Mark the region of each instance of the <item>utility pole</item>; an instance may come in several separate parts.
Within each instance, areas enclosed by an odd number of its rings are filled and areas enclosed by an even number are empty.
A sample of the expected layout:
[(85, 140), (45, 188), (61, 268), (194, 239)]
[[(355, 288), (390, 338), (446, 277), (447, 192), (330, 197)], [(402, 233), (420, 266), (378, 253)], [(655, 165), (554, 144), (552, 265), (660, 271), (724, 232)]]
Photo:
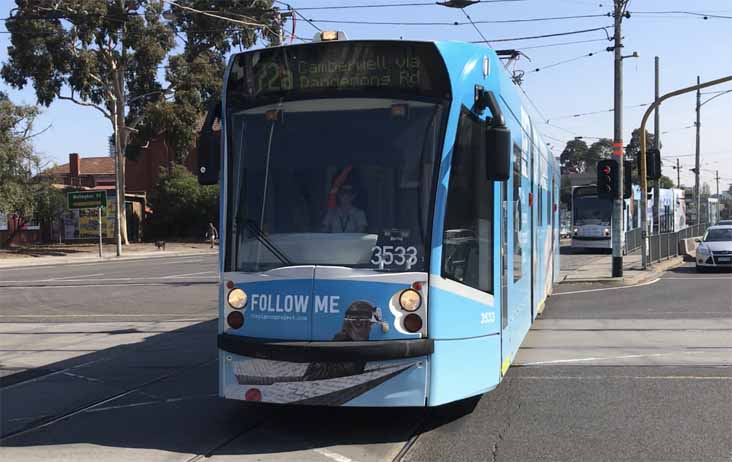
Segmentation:
[(680, 181), (680, 162), (678, 158), (676, 160), (677, 179), (677, 188), (679, 189), (681, 188)]
[(720, 179), (718, 170), (716, 170), (716, 174), (715, 178), (716, 184), (716, 198), (719, 198), (719, 181)]
[(622, 40), (621, 27), (623, 17), (626, 13), (625, 9), (629, 0), (614, 0), (614, 7), (614, 123), (613, 158), (618, 162), (618, 176), (620, 180), (620, 186), (617, 191), (613, 206), (612, 227), (612, 277), (623, 277), (623, 234), (624, 202), (623, 195), (624, 191), (623, 154), (623, 126), (622, 122), (623, 96)]
[[(660, 179), (654, 180), (654, 199), (653, 203), (654, 217), (654, 224), (657, 234), (660, 234)], [(660, 125), (660, 104), (656, 109), (654, 113), (655, 149), (660, 151), (661, 147), (661, 143), (660, 138), (661, 134)], [(658, 102), (660, 95), (659, 89), (660, 81), (660, 60), (657, 55), (655, 58), (655, 96), (654, 101)]]
[[(700, 119), (701, 97), (701, 93), (700, 88), (697, 88), (696, 97), (696, 139), (695, 162), (695, 167), (694, 171), (695, 175), (695, 185), (694, 189), (696, 208), (696, 224), (700, 224), (701, 214), (700, 179)], [(697, 87), (700, 83), (700, 76), (697, 76)]]

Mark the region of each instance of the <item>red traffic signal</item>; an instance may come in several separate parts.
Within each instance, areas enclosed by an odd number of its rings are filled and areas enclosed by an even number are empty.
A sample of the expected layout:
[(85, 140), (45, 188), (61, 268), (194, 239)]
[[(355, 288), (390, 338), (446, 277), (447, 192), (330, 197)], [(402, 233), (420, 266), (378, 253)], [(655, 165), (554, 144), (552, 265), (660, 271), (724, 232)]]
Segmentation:
[(602, 168), (602, 173), (606, 174), (604, 175), (609, 175), (611, 173), (611, 169), (609, 165), (608, 167), (607, 165)]

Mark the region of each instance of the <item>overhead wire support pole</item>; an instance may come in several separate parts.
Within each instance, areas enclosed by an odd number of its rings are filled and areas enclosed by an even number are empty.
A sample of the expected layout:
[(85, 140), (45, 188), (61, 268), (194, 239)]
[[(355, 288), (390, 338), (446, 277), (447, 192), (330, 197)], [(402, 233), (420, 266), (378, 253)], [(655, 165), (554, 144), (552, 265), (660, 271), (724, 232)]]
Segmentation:
[[(655, 179), (654, 184), (653, 213), (653, 220), (652, 233), (654, 227), (656, 233), (660, 235), (660, 179)], [(660, 122), (660, 105), (656, 107), (654, 114), (654, 146), (660, 153), (661, 146), (660, 135), (661, 137)], [(660, 94), (660, 59), (657, 55), (654, 59), (655, 68), (654, 79), (654, 101), (658, 101)], [(659, 253), (660, 254), (661, 238), (658, 239)]]
[(614, 123), (613, 156), (618, 162), (618, 176), (621, 185), (617, 188), (613, 206), (611, 231), (612, 235), (612, 277), (623, 277), (623, 207), (624, 203), (623, 194), (624, 187), (623, 158), (623, 126), (622, 122), (623, 90), (622, 82), (623, 76), (622, 36), (621, 31), (622, 20), (628, 0), (615, 0), (614, 5), (614, 98)]
[[(694, 190), (696, 209), (696, 224), (700, 223), (701, 216), (700, 179), (700, 121), (701, 99), (701, 95), (700, 88), (697, 88), (696, 99), (696, 131), (695, 154), (695, 185)], [(700, 76), (697, 76), (697, 86), (700, 82)]]
[[(644, 114), (640, 127), (640, 169), (641, 191), (641, 210), (642, 230), (647, 232), (648, 228), (648, 219), (647, 208), (648, 204), (647, 183), (646, 158), (647, 154), (647, 140), (645, 134), (646, 124), (652, 112), (664, 101), (672, 97), (724, 83), (732, 81), (732, 74), (722, 78), (688, 87), (677, 90), (664, 95), (652, 104), (649, 107)], [(647, 255), (648, 245), (647, 240), (643, 239), (641, 241), (643, 260), (643, 268), (647, 268), (647, 261), (645, 257)]]

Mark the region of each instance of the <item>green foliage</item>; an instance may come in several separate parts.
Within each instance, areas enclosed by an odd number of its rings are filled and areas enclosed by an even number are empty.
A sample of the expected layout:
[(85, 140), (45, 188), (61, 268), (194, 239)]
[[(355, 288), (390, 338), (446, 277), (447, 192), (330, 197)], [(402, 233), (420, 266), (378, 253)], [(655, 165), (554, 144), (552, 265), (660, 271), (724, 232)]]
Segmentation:
[(175, 14), (171, 25), (183, 42), (182, 52), (168, 58), (165, 76), (172, 90), (169, 98), (159, 99), (148, 104), (138, 132), (133, 138), (129, 152), (133, 153), (152, 138), (164, 133), (167, 144), (173, 148), (178, 162), (183, 162), (195, 144), (199, 127), (208, 107), (220, 99), (227, 54), (237, 48), (241, 50), (254, 46), (260, 36), (273, 43), (279, 35), (279, 22), (275, 19), (279, 9), (272, 7), (273, 0), (221, 0), (213, 3), (206, 0), (184, 0), (178, 4), (247, 22), (263, 23), (264, 27), (252, 27), (198, 14), (179, 8), (171, 10)]
[(165, 239), (174, 237), (183, 238), (203, 238), (210, 221), (217, 225), (218, 219), (219, 186), (202, 186), (198, 184), (197, 178), (181, 165), (175, 164), (168, 169), (161, 168), (160, 175), (151, 193), (150, 200), (153, 213), (148, 222), (149, 227), (146, 232), (148, 237)]
[(676, 185), (672, 179), (664, 175), (662, 175), (659, 181), (660, 183), (660, 188), (665, 189), (675, 188), (677, 186)]
[(31, 183), (31, 167), (39, 164), (39, 159), (34, 153), (29, 140), (32, 135), (33, 122), (38, 113), (36, 107), (15, 105), (4, 94), (0, 94), (0, 212), (7, 214), (16, 214), (22, 217), (28, 217), (32, 214), (33, 206), (33, 189)]
[(580, 139), (576, 139), (569, 141), (560, 156), (560, 162), (563, 173), (583, 173), (586, 168), (585, 158), (589, 149), (586, 142)]
[(52, 187), (48, 180), (33, 175), (33, 169), (39, 172), (40, 160), (34, 152), (30, 141), (33, 135), (33, 123), (39, 112), (37, 108), (32, 106), (19, 106), (12, 103), (5, 94), (0, 93), (0, 212), (9, 215), (16, 215), (21, 225), (34, 218), (42, 223), (49, 223), (64, 209), (64, 197), (62, 192)]

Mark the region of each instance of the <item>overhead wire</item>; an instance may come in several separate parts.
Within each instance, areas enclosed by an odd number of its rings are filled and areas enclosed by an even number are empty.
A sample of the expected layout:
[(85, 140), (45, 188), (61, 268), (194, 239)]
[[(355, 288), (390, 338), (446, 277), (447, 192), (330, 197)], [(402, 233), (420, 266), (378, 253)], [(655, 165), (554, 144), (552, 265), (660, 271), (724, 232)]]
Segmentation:
[(507, 24), (533, 22), (540, 22), (603, 17), (607, 17), (607, 14), (584, 15), (569, 16), (516, 19), (496, 20), (472, 20), (463, 7), (461, 9), (468, 19), (468, 22), (454, 21), (377, 21), (329, 19), (322, 19), (310, 18), (310, 21), (317, 23), (349, 24), (358, 25), (387, 25), (410, 26), (464, 26), (480, 24)]
[(478, 33), (482, 40), (486, 43), (490, 43), (483, 34), (478, 27), (473, 21), (472, 19), (465, 9), (466, 8), (461, 8), (462, 13), (464, 14), (477, 33)]
[(586, 58), (590, 57), (595, 56), (602, 52), (606, 52), (609, 50), (603, 49), (584, 54), (580, 56), (556, 62), (542, 67), (538, 67), (533, 69), (527, 72), (535, 73), (538, 72), (565, 64), (577, 61)]
[[(572, 114), (554, 117), (547, 120), (560, 120), (587, 116), (606, 113), (614, 112), (615, 108), (610, 108), (610, 109), (594, 111), (582, 113)], [(643, 104), (623, 106), (624, 109), (631, 109), (644, 107), (649, 105), (651, 103), (641, 103)]]
[[(503, 42), (518, 41), (529, 40), (553, 37), (571, 35), (580, 34), (598, 31), (604, 31), (608, 39), (610, 38), (609, 34), (606, 30), (615, 26), (606, 26), (604, 27), (599, 27), (579, 30), (556, 33), (530, 36), (516, 37), (509, 38), (489, 39), (488, 42)], [(471, 43), (484, 43), (486, 42), (480, 41), (474, 41)]]
[[(353, 9), (376, 8), (404, 7), (421, 6), (434, 6), (438, 3), (433, 1), (434, 2), (414, 2), (390, 3), (351, 5), (323, 5), (311, 7), (305, 7), (297, 8), (302, 11), (309, 10), (322, 10)], [(522, 2), (526, 0), (478, 0), (477, 3), (483, 3), (485, 4), (494, 3)]]

